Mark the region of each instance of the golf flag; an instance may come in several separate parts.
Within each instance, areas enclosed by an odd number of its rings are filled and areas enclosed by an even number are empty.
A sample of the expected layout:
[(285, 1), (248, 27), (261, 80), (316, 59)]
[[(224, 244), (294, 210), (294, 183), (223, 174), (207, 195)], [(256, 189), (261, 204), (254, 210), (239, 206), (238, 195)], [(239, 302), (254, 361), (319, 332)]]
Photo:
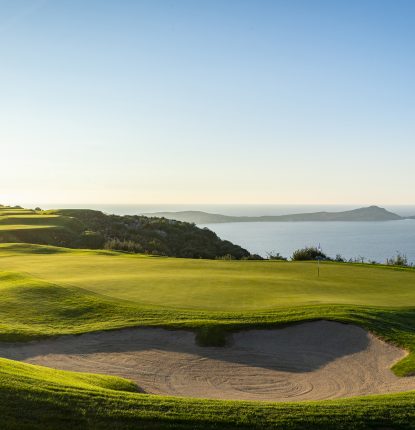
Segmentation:
[[(318, 255), (317, 258), (318, 273), (318, 277), (320, 277), (320, 255)], [(320, 242), (317, 248), (318, 252), (321, 253), (321, 245)]]

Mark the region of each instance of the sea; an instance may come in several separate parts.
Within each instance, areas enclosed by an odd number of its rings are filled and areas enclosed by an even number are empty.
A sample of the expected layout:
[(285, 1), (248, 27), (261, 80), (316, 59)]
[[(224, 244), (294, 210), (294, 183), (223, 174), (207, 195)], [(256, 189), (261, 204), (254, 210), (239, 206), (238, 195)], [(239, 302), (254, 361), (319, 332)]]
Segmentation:
[[(415, 264), (415, 220), (401, 220), (381, 222), (280, 222), (203, 224), (199, 226), (208, 228), (216, 233), (220, 238), (228, 240), (245, 248), (251, 252), (265, 257), (270, 253), (279, 253), (285, 257), (290, 257), (295, 250), (307, 246), (320, 246), (327, 255), (334, 257), (339, 254), (348, 259), (383, 262), (399, 253), (406, 255), (409, 262)], [(163, 211), (174, 211), (197, 210), (225, 215), (246, 216), (277, 215), (323, 211), (342, 211), (370, 205), (229, 205), (170, 205), (115, 205), (88, 205), (84, 204), (74, 205), (40, 205), (43, 209), (57, 208), (86, 208), (101, 210), (107, 213), (123, 215), (132, 215)], [(378, 205), (402, 216), (410, 216), (415, 215), (415, 205)]]

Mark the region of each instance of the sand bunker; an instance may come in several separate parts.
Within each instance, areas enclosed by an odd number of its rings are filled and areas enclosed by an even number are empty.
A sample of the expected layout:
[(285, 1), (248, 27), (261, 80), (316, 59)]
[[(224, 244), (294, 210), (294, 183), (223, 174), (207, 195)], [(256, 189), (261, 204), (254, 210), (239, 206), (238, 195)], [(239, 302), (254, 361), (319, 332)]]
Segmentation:
[(380, 393), (415, 390), (415, 377), (398, 378), (389, 370), (392, 364), (405, 356), (405, 352), (380, 340), (356, 326), (324, 321), (299, 324), (274, 330), (251, 330), (233, 334), (230, 345), (223, 348), (196, 346), (193, 332), (156, 329), (130, 329), (73, 336), (67, 336), (52, 340), (19, 344), (0, 343), (0, 356), (59, 369), (116, 375), (134, 380), (144, 392), (168, 395), (223, 399), (286, 401), (328, 399)]

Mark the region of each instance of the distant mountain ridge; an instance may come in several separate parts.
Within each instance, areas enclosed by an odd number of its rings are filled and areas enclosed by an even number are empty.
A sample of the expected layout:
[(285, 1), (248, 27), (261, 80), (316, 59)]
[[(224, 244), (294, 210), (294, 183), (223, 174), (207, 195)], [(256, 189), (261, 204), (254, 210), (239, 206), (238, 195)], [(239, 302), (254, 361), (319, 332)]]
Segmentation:
[(313, 221), (325, 222), (336, 221), (383, 221), (400, 220), (408, 218), (415, 218), (415, 217), (403, 217), (378, 206), (369, 206), (346, 211), (336, 212), (328, 212), (324, 211), (311, 213), (307, 213), (267, 216), (230, 216), (199, 211), (158, 212), (143, 214), (147, 216), (158, 217), (199, 224), (247, 222), (290, 222)]

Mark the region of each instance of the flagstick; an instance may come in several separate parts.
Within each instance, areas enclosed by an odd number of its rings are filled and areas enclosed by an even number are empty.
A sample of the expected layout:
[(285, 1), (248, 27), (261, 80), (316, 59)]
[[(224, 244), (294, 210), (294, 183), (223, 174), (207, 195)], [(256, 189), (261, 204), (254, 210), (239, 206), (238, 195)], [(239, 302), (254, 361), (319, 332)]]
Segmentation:
[[(317, 256), (318, 266), (318, 277), (320, 277), (320, 255)], [(318, 248), (317, 248), (320, 254), (321, 252), (321, 245), (319, 242)]]

